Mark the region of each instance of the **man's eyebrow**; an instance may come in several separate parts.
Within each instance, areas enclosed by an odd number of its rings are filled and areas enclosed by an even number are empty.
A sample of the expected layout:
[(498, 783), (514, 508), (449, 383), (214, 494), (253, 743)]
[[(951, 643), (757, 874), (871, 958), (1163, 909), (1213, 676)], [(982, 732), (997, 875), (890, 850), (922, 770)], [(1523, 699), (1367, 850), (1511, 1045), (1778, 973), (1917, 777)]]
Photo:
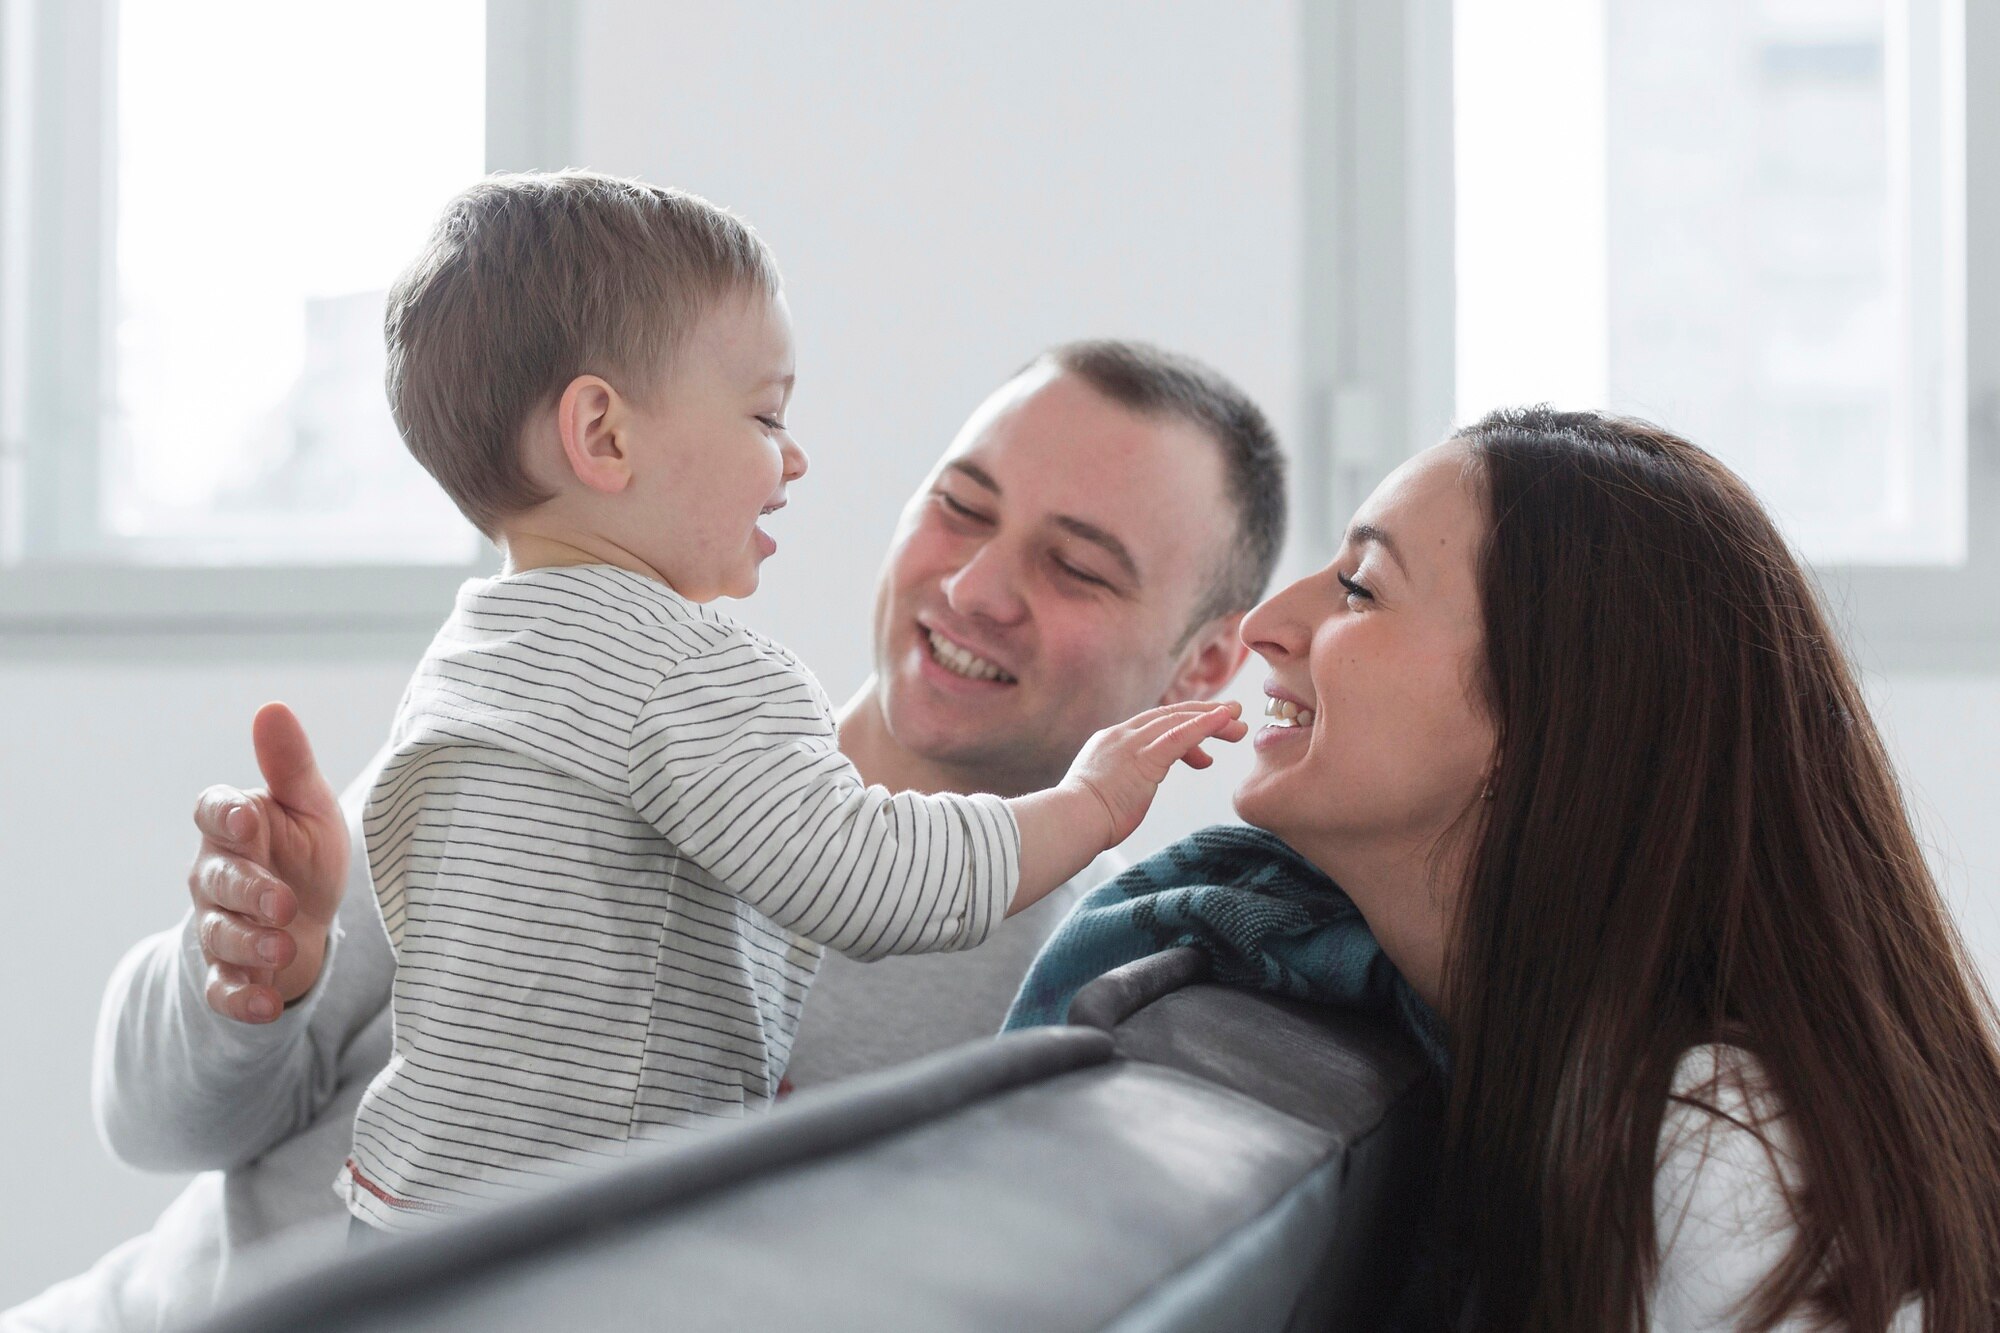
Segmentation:
[(1401, 555), (1399, 547), (1388, 532), (1372, 524), (1362, 523), (1351, 526), (1347, 533), (1347, 541), (1351, 544), (1371, 543), (1380, 546), (1400, 568), (1405, 577), (1409, 577), (1409, 570)]
[(960, 473), (997, 496), (1003, 493), (1000, 485), (986, 470), (971, 461), (955, 460), (947, 465), (947, 470)]
[[(1071, 535), (1099, 546), (1116, 562), (1135, 587), (1143, 582), (1138, 566), (1126, 545), (1112, 533), (1086, 520), (1064, 515), (1053, 515), (1049, 521)], [(954, 459), (945, 470), (957, 472), (997, 496), (1003, 494), (1002, 487), (992, 475), (976, 463)]]
[(1070, 534), (1099, 546), (1117, 562), (1131, 582), (1136, 586), (1142, 582), (1138, 568), (1126, 546), (1116, 536), (1093, 524), (1069, 516), (1057, 515), (1050, 519), (1054, 524)]

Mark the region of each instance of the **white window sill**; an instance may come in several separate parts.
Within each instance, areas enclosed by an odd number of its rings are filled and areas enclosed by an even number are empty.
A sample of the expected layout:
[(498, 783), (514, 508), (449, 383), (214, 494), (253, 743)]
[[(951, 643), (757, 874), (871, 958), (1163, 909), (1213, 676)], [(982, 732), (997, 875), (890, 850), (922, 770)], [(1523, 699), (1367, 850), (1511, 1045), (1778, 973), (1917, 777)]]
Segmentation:
[(492, 565), (211, 568), (150, 568), (62, 563), (0, 571), (0, 637), (10, 641), (23, 638), (241, 635), (247, 633), (389, 636), (399, 639), (433, 631), (449, 611), (457, 588), (466, 579), (492, 573)]

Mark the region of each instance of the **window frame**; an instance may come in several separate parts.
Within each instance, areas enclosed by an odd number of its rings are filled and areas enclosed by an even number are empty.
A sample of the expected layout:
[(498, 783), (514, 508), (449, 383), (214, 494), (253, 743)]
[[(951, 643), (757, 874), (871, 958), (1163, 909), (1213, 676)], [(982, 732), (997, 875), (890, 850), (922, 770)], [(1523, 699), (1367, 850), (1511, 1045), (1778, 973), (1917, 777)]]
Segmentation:
[[(1330, 0), (1300, 7), (1304, 131), (1303, 434), (1298, 451), (1302, 559), (1317, 567), (1332, 559), (1346, 516), (1398, 462), (1443, 437), (1454, 418), (1452, 0)], [(1943, 49), (1962, 52), (1944, 80), (1948, 128), (1963, 135), (1963, 153), (1947, 165), (1945, 206), (1963, 250), (1946, 261), (1963, 275), (1946, 294), (1963, 302), (1942, 317), (1963, 323), (1967, 560), (1962, 565), (1812, 565), (1855, 663), (1865, 671), (1989, 671), (2000, 667), (2000, 81), (1970, 78), (1969, 70), (2000, 69), (2000, 10), (1956, 0), (1910, 0), (1942, 26)]]
[[(431, 625), (463, 579), (491, 570), (491, 557), (460, 564), (348, 564), (151, 567), (112, 562), (93, 554), (78, 537), (95, 527), (98, 451), (94, 425), (79, 429), (68, 404), (102, 402), (110, 310), (116, 0), (0, 0), (0, 188), (29, 205), (0, 215), (0, 626), (9, 636), (326, 631), (401, 632)], [(486, 0), (486, 170), (554, 169), (572, 164), (577, 89), (575, 7), (560, 0)]]

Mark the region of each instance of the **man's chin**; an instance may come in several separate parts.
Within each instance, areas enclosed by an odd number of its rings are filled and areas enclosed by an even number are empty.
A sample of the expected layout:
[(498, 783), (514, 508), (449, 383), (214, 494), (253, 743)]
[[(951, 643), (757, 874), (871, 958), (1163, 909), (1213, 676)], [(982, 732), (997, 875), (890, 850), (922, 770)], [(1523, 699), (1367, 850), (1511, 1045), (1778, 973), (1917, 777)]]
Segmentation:
[(969, 699), (945, 696), (918, 681), (897, 692), (893, 686), (884, 708), (891, 730), (900, 744), (927, 756), (978, 755), (996, 751), (1021, 732), (1000, 709), (1000, 700)]
[(1035, 729), (1020, 722), (1006, 698), (970, 698), (947, 695), (928, 686), (924, 681), (891, 680), (883, 701), (883, 713), (890, 732), (899, 746), (935, 764), (976, 768), (996, 766), (1014, 767), (1021, 740)]

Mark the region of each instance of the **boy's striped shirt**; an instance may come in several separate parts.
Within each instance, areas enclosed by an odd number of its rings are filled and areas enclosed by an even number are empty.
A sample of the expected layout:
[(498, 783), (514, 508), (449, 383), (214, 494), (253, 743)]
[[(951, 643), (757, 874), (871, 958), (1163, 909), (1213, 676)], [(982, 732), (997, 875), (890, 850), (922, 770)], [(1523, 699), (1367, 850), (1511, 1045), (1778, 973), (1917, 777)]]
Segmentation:
[(974, 946), (1003, 917), (1018, 882), (1018, 829), (998, 797), (900, 794), (866, 786), (837, 748), (830, 700), (788, 650), (652, 580), (608, 566), (540, 570), (467, 584), (408, 688), (394, 728), (395, 753), (373, 789), (364, 820), (370, 871), (396, 956), (394, 1054), (357, 1111), (353, 1155), (336, 1185), (355, 1214), (389, 1229), (555, 1174), (566, 1159), (618, 1156), (635, 1136), (766, 1105), (774, 1094), (823, 944), (859, 958)]

